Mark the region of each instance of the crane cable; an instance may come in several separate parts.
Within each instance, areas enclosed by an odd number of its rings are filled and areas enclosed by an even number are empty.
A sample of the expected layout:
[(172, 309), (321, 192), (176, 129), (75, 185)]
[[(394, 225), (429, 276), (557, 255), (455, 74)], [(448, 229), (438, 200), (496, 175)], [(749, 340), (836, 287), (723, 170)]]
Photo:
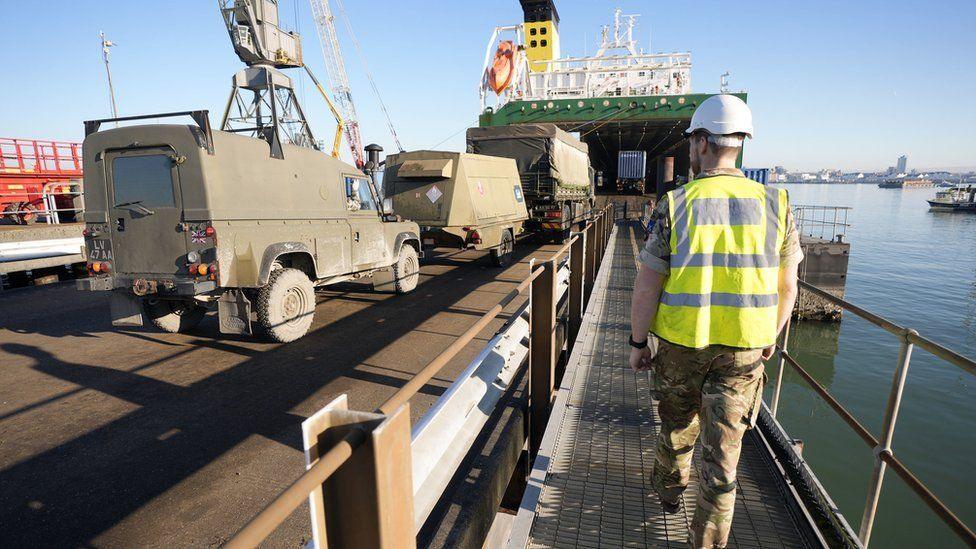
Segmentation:
[(337, 6), (345, 24), (348, 33), (353, 43), (358, 55), (360, 62), (372, 89), (378, 101), (386, 119), (388, 127), (396, 146), (401, 153), (405, 151), (399, 139), (391, 118), (370, 70), (367, 62), (343, 5), (342, 0), (335, 0)]

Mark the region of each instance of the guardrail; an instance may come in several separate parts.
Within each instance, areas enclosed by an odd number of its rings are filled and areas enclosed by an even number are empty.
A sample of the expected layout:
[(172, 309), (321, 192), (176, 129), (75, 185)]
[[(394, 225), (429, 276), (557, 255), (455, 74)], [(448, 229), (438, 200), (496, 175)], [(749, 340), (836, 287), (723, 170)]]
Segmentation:
[(964, 523), (895, 456), (892, 446), (894, 432), (913, 349), (916, 345), (937, 357), (953, 364), (972, 375), (976, 375), (976, 362), (922, 336), (917, 331), (903, 327), (805, 282), (799, 281), (801, 290), (810, 292), (858, 316), (898, 337), (901, 341), (899, 356), (888, 398), (880, 441), (867, 429), (808, 372), (799, 363), (788, 351), (789, 336), (791, 323), (787, 322), (781, 341), (777, 346), (780, 355), (777, 378), (770, 407), (771, 415), (776, 418), (780, 397), (784, 368), (787, 362), (807, 383), (874, 452), (875, 456), (873, 472), (864, 509), (858, 537), (862, 546), (868, 547), (880, 497), (886, 468), (890, 467), (927, 506), (966, 543), (971, 547), (976, 547), (976, 534)]
[[(558, 308), (561, 301), (567, 306), (567, 348), (571, 350), (581, 325), (584, 304), (590, 293), (614, 225), (615, 213), (612, 205), (598, 212), (592, 221), (545, 261), (531, 262), (528, 276), (374, 412), (349, 411), (345, 395), (338, 398), (303, 423), (307, 471), (280, 494), (225, 545), (229, 548), (255, 548), (308, 497), (315, 547), (415, 547), (415, 537), (497, 403), (518, 371), (528, 367), (528, 448), (531, 459), (539, 448), (560, 372), (558, 362), (561, 345), (557, 347)], [(411, 431), (408, 401), (506, 308), (526, 291), (530, 297)], [(462, 414), (477, 403), (478, 413)]]
[(831, 241), (841, 241), (846, 234), (846, 230), (851, 226), (847, 220), (852, 207), (839, 206), (800, 205), (792, 205), (797, 228), (799, 234)]
[[(68, 212), (74, 213), (77, 220), (81, 220), (79, 215), (84, 211), (84, 204), (63, 208), (59, 208), (57, 202), (59, 197), (69, 197), (73, 203), (77, 197), (83, 199), (83, 186), (81, 182), (75, 181), (51, 181), (42, 185), (40, 193), (28, 191), (9, 193), (0, 193), (0, 203), (4, 202), (4, 199), (26, 197), (28, 200), (21, 203), (30, 205), (29, 209), (13, 209), (0, 211), (0, 216), (18, 216), (23, 215), (44, 217), (47, 224), (61, 224), (61, 213)], [(38, 201), (42, 208), (34, 206)]]

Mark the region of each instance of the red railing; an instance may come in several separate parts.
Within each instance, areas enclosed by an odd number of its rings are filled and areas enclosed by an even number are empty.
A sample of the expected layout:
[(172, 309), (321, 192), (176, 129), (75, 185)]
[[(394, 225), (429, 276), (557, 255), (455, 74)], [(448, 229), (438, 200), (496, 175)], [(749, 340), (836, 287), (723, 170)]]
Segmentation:
[(77, 178), (82, 177), (82, 148), (80, 143), (6, 138), (0, 138), (0, 178), (11, 177), (33, 179), (42, 179), (46, 181)]

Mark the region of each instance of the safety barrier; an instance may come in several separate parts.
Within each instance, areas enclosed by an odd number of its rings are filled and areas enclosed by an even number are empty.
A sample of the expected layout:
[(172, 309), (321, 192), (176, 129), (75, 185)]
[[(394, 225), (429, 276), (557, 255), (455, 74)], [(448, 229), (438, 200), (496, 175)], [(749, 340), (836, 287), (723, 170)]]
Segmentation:
[(793, 212), (799, 234), (831, 241), (842, 241), (849, 226), (848, 217), (852, 207), (840, 206), (798, 205), (793, 205)]
[(976, 375), (976, 362), (922, 336), (915, 330), (902, 327), (890, 321), (805, 282), (799, 281), (801, 291), (808, 291), (858, 316), (898, 337), (901, 341), (899, 356), (888, 398), (880, 441), (867, 429), (808, 372), (788, 351), (790, 323), (786, 325), (780, 342), (777, 347), (779, 351), (778, 373), (770, 406), (770, 412), (774, 420), (778, 411), (784, 368), (787, 362), (806, 382), (875, 453), (874, 466), (858, 536), (860, 543), (866, 548), (869, 543), (887, 466), (891, 468), (924, 503), (970, 547), (976, 546), (976, 534), (935, 495), (895, 456), (892, 446), (894, 432), (913, 349), (916, 345), (937, 357), (953, 364), (972, 375)]
[[(498, 402), (516, 373), (524, 367), (528, 367), (528, 450), (532, 459), (541, 442), (560, 373), (558, 359), (562, 346), (557, 340), (560, 302), (565, 303), (567, 331), (565, 343), (570, 352), (581, 325), (584, 305), (594, 285), (596, 267), (600, 265), (614, 226), (615, 213), (612, 205), (596, 213), (595, 218), (545, 261), (530, 261), (530, 275), (372, 413), (348, 410), (345, 394), (338, 398), (303, 423), (307, 470), (243, 528), (225, 545), (229, 548), (256, 547), (308, 497), (310, 504), (313, 538), (317, 547), (414, 547), (416, 535), (487, 418), (481, 416)], [(411, 431), (409, 416), (409, 400), (517, 298), (528, 291), (529, 301), (512, 315), (506, 324)], [(482, 413), (463, 416), (457, 411), (468, 410), (476, 402)]]
[[(24, 191), (8, 193), (0, 192), (0, 203), (4, 203), (8, 199), (27, 198), (26, 204), (30, 204), (30, 208), (4, 209), (0, 215), (11, 216), (16, 216), (24, 214), (34, 216), (44, 217), (47, 224), (61, 224), (61, 213), (69, 212), (74, 214), (76, 220), (80, 220), (80, 215), (84, 210), (83, 204), (75, 204), (79, 199), (83, 200), (83, 184), (79, 181), (49, 181), (42, 186), (39, 194), (35, 191)], [(58, 208), (58, 197), (66, 197), (72, 201), (72, 207)], [(39, 208), (34, 206), (35, 201), (43, 207)]]

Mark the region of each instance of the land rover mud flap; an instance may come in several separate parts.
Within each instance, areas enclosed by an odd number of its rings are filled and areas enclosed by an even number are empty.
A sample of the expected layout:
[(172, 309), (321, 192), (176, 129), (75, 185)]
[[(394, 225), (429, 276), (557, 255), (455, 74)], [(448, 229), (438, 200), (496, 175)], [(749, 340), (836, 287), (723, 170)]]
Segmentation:
[(220, 329), (221, 333), (228, 334), (243, 334), (252, 335), (251, 318), (251, 306), (250, 302), (241, 290), (232, 290), (222, 294), (218, 301), (218, 313)]
[(396, 289), (394, 271), (392, 267), (380, 270), (377, 270), (372, 273), (372, 283), (374, 291), (383, 292), (395, 293)]
[(141, 298), (126, 292), (112, 292), (109, 299), (110, 311), (113, 326), (143, 326), (144, 322)]

